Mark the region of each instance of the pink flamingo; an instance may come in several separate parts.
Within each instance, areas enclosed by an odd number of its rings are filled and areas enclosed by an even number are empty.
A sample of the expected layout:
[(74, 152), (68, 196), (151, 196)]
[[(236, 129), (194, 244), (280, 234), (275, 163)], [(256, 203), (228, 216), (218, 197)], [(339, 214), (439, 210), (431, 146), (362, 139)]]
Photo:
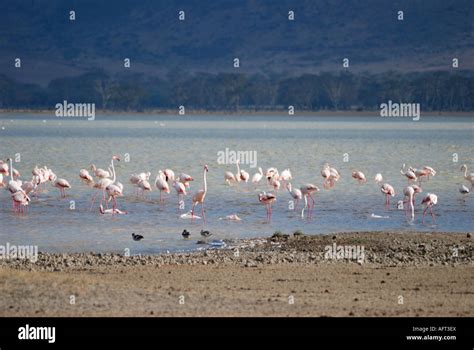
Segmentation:
[(385, 201), (385, 205), (388, 209), (390, 205), (390, 196), (394, 197), (395, 195), (395, 191), (393, 187), (390, 184), (386, 183), (381, 186), (381, 192), (385, 194), (386, 199)]
[(432, 207), (437, 204), (438, 200), (438, 199), (437, 195), (430, 193), (428, 193), (422, 201), (422, 203), (425, 207), (426, 206), (423, 212), (423, 218), (422, 222), (424, 225), (424, 221), (427, 209), (429, 208), (430, 210), (431, 215), (435, 224), (436, 224), (436, 220), (432, 210)]
[(405, 215), (407, 215), (409, 207), (411, 211), (411, 220), (414, 220), (414, 213), (415, 195), (422, 192), (422, 188), (420, 186), (416, 185), (412, 185), (407, 187), (403, 190), (404, 196), (404, 205), (408, 203), (409, 203), (405, 209)]
[(365, 175), (360, 171), (353, 171), (352, 174), (352, 178), (356, 179), (360, 185), (367, 182)]
[(53, 182), (53, 186), (59, 189), (61, 198), (65, 198), (66, 196), (65, 189), (69, 189), (72, 187), (71, 186), (68, 181), (62, 178), (57, 178), (56, 174), (52, 173), (50, 177), (51, 181)]
[(166, 182), (174, 182), (175, 178), (175, 174), (173, 170), (171, 169), (165, 169), (164, 172)]
[(320, 191), (318, 187), (312, 184), (308, 183), (300, 187), (303, 196), (305, 201), (305, 205), (303, 209), (302, 210), (301, 216), (304, 217), (304, 211), (308, 206), (308, 196), (311, 200), (313, 202), (309, 204), (308, 216), (311, 216), (312, 211), (313, 207), (314, 209), (315, 201), (311, 194)]
[(263, 177), (263, 171), (261, 167), (259, 167), (258, 170), (258, 172), (253, 175), (251, 180), (255, 187), (256, 187), (259, 182), (260, 182)]
[[(92, 186), (96, 189), (95, 195), (94, 193), (92, 197), (90, 210), (92, 210), (95, 200), (100, 191), (102, 191), (103, 196), (100, 204), (102, 204), (105, 202), (107, 209), (108, 207), (108, 202), (106, 198), (106, 188), (115, 182), (112, 179), (108, 178), (100, 178), (100, 180)], [(112, 168), (114, 160), (120, 161), (120, 157), (115, 155), (112, 157), (111, 164)]]
[(96, 168), (96, 167), (93, 163), (92, 165), (91, 163), (90, 168), (93, 173), (95, 177), (100, 178), (109, 178), (112, 176), (111, 174), (110, 167), (108, 171), (101, 168)]
[(173, 187), (176, 191), (178, 198), (178, 211), (180, 208), (180, 206), (181, 201), (182, 199), (184, 204), (184, 196), (186, 196), (187, 195), (186, 188), (184, 184), (176, 180), (173, 183)]
[(88, 170), (84, 169), (80, 169), (79, 174), (80, 179), (86, 184), (88, 185), (92, 185), (94, 182), (93, 178), (92, 177), (89, 173)]
[(302, 199), (303, 195), (301, 190), (297, 188), (292, 188), (292, 185), (289, 181), (286, 186), (287, 189), (289, 193), (295, 201), (295, 205), (293, 209), (295, 211), (297, 208), (299, 201)]
[(417, 179), (417, 177), (415, 173), (411, 170), (412, 168), (407, 169), (409, 170), (405, 170), (405, 164), (404, 162), (400, 171), (401, 174), (406, 177), (408, 182), (412, 181), (416, 181)]
[(194, 178), (188, 174), (182, 173), (178, 176), (178, 181), (182, 183), (183, 183), (186, 188), (189, 188), (190, 186), (189, 182), (194, 181)]
[(199, 190), (193, 197), (192, 200), (193, 204), (191, 212), (191, 216), (193, 219), (194, 215), (194, 209), (197, 204), (201, 204), (201, 212), (204, 222), (205, 220), (204, 203), (205, 197), (207, 193), (207, 182), (206, 175), (208, 171), (208, 166), (204, 164), (203, 181), (204, 185), (204, 189)]
[(272, 206), (271, 208), (272, 203), (276, 201), (276, 197), (273, 193), (260, 192), (258, 196), (258, 198), (259, 202), (265, 205), (267, 214), (267, 220), (271, 222), (272, 212)]
[(27, 212), (28, 204), (29, 206), (30, 198), (22, 191), (18, 191), (11, 195), (14, 205), (14, 209), (19, 213), (23, 213)]
[(160, 192), (160, 203), (163, 202), (162, 197), (162, 192), (168, 193), (169, 195), (170, 191), (169, 186), (167, 182), (166, 181), (166, 177), (163, 171), (159, 170), (158, 173), (158, 174), (155, 180), (155, 186)]
[[(111, 169), (113, 173), (113, 176), (112, 183), (108, 185), (105, 189), (109, 197), (108, 201), (113, 200), (113, 208), (112, 213), (115, 213), (116, 208), (117, 210), (117, 205), (116, 198), (120, 196), (123, 196), (123, 186), (120, 182), (116, 181), (116, 173), (114, 165), (112, 161), (111, 165)], [(120, 159), (117, 160), (120, 161)]]

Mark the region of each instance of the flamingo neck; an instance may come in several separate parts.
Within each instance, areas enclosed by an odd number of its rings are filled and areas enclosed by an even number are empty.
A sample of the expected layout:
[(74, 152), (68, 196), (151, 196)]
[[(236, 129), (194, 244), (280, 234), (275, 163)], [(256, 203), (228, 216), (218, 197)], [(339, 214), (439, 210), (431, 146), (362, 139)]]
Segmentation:
[(112, 159), (111, 164), (111, 166), (113, 174), (113, 182), (114, 184), (116, 180), (116, 176), (114, 164), (114, 159)]
[(207, 173), (206, 169), (204, 169), (203, 179), (204, 183), (204, 192), (207, 193), (207, 176), (206, 172)]
[(10, 165), (9, 163), (10, 167), (10, 179), (13, 180), (13, 169), (12, 165), (12, 161), (11, 157), (9, 161)]

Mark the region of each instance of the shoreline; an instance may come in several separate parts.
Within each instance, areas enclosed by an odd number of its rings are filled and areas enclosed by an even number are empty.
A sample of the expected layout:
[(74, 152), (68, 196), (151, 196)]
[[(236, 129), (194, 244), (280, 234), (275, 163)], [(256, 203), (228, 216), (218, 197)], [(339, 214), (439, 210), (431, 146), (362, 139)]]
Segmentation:
[[(0, 260), (0, 316), (474, 316), (474, 298), (471, 288), (474, 268), (472, 234), (451, 233), (354, 232), (312, 236), (283, 236), (235, 241), (235, 248), (170, 254), (125, 257), (119, 254), (107, 253), (39, 254), (38, 261), (34, 264), (25, 260)], [(327, 246), (363, 246), (365, 255), (363, 261), (345, 258), (328, 258), (325, 254)], [(71, 294), (78, 298), (74, 305), (68, 304)], [(399, 295), (405, 300), (402, 305), (397, 302)], [(294, 298), (294, 304), (287, 302), (290, 297)], [(185, 304), (179, 302), (184, 296)]]
[[(179, 115), (177, 109), (154, 109), (142, 111), (117, 111), (96, 109), (96, 116), (118, 116), (125, 115), (129, 116), (134, 115), (179, 116), (179, 117), (192, 116), (289, 116), (288, 111), (283, 109), (277, 110), (242, 110), (238, 111), (224, 110), (213, 111), (197, 109), (187, 109), (185, 115)], [(303, 110), (301, 111), (295, 110), (295, 114), (290, 116), (293, 117), (303, 116), (308, 117), (331, 117), (336, 116), (352, 117), (369, 116), (380, 117), (380, 110), (371, 110), (359, 111), (345, 110), (335, 111), (331, 110), (309, 111)], [(2, 114), (15, 114), (46, 115), (55, 116), (55, 110), (7, 109), (0, 109), (0, 118)], [(428, 111), (421, 113), (421, 117), (426, 116), (430, 117), (437, 116), (450, 116), (459, 117), (474, 116), (474, 111), (461, 112), (457, 111)]]

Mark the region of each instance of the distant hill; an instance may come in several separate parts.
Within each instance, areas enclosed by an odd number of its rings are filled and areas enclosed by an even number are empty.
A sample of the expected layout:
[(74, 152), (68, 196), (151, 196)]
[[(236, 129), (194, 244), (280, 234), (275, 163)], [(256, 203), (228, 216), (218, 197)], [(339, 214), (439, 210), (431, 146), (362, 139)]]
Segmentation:
[[(17, 0), (0, 2), (0, 73), (14, 80), (46, 85), (53, 79), (80, 75), (92, 70), (102, 70), (110, 74), (123, 72), (123, 58), (131, 58), (130, 72), (160, 77), (179, 77), (180, 73), (201, 72), (205, 73), (236, 72), (232, 65), (234, 57), (240, 58), (241, 68), (237, 71), (244, 74), (285, 75), (315, 74), (324, 71), (337, 71), (342, 69), (342, 58), (350, 58), (350, 70), (355, 73), (365, 71), (373, 73), (395, 70), (406, 71), (450, 70), (452, 57), (458, 57), (462, 69), (474, 69), (474, 0), (408, 0), (404, 1), (384, 0), (258, 0), (222, 0), (218, 1), (190, 0), (145, 0), (141, 1), (125, 0), (104, 1), (92, 0)], [(15, 69), (12, 64), (15, 57), (22, 58), (22, 69)], [(178, 10), (185, 10), (186, 21), (178, 21)], [(76, 21), (69, 21), (69, 10), (76, 10)], [(295, 21), (288, 21), (288, 10), (295, 11)], [(404, 21), (397, 21), (398, 10), (404, 11)]]

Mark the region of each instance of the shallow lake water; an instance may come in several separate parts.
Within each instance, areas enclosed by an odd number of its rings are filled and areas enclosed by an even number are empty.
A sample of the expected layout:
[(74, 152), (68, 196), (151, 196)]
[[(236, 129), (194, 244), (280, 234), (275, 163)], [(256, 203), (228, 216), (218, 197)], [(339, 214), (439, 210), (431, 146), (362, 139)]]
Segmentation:
[[(0, 243), (38, 245), (38, 250), (51, 252), (112, 251), (123, 252), (127, 247), (132, 254), (195, 249), (201, 228), (209, 229), (217, 239), (269, 236), (276, 231), (291, 233), (298, 229), (310, 235), (344, 231), (442, 231), (465, 232), (474, 230), (473, 194), (465, 196), (458, 192), (459, 184), (467, 184), (459, 167), (465, 162), (474, 173), (474, 139), (472, 117), (423, 117), (417, 122), (406, 119), (390, 119), (374, 117), (292, 117), (270, 116), (169, 116), (118, 115), (97, 116), (95, 121), (37, 115), (4, 114), (0, 116), (0, 160), (21, 155), (21, 161), (13, 165), (22, 173), (21, 179), (29, 181), (34, 165), (47, 165), (60, 177), (67, 179), (72, 185), (65, 199), (59, 199), (59, 191), (48, 184), (45, 192), (31, 202), (27, 216), (12, 212), (8, 191), (0, 190)], [(235, 164), (218, 164), (218, 152), (226, 149), (238, 151), (256, 151), (258, 165), (264, 169), (273, 166), (281, 170), (291, 168), (293, 186), (311, 182), (322, 189), (315, 195), (316, 201), (312, 219), (301, 218), (300, 211), (289, 211), (290, 195), (283, 189), (278, 190), (271, 223), (266, 222), (265, 208), (256, 200), (259, 190), (271, 190), (263, 180), (255, 189), (249, 183), (229, 186), (224, 183), (224, 171), (229, 170), (236, 174)], [(91, 163), (106, 169), (113, 154), (120, 154), (123, 160), (116, 165), (117, 179), (125, 185), (124, 197), (118, 199), (118, 208), (128, 211), (128, 215), (100, 215), (97, 208), (88, 211), (92, 189), (81, 183), (77, 173)], [(404, 197), (401, 193), (408, 181), (399, 172), (403, 163), (419, 168), (427, 164), (437, 170), (437, 175), (422, 185), (424, 191), (438, 194), (439, 202), (434, 208), (438, 224), (432, 225), (430, 216), (424, 226), (421, 222), (421, 200), (424, 194), (418, 195), (414, 223), (404, 220), (404, 211), (396, 209), (396, 202)], [(158, 203), (158, 192), (154, 187), (145, 200), (135, 197), (133, 186), (127, 181), (132, 173), (152, 171), (150, 181), (153, 185), (158, 170), (166, 168), (190, 174), (195, 178), (185, 202), (186, 209), (178, 212), (176, 195), (172, 187), (163, 204)], [(180, 215), (190, 210), (192, 195), (203, 186), (202, 169), (208, 163), (208, 191), (205, 203), (207, 221), (181, 219)], [(380, 171), (385, 181), (393, 185), (397, 193), (390, 210), (384, 209), (384, 197), (372, 178)], [(343, 175), (335, 188), (328, 190), (322, 188), (321, 168), (327, 161)], [(353, 169), (364, 171), (369, 182), (360, 186), (350, 175)], [(243, 221), (233, 222), (219, 219), (236, 213)], [(139, 242), (131, 241), (132, 232), (143, 234), (146, 238)], [(185, 241), (180, 234), (185, 227), (192, 233), (191, 239)], [(242, 167), (252, 175), (258, 170), (243, 163)], [(75, 210), (70, 210), (70, 200), (75, 202)], [(458, 154), (458, 162), (453, 162), (453, 154)], [(372, 214), (389, 218), (372, 218)], [(127, 153), (130, 157), (129, 162), (124, 161)]]

